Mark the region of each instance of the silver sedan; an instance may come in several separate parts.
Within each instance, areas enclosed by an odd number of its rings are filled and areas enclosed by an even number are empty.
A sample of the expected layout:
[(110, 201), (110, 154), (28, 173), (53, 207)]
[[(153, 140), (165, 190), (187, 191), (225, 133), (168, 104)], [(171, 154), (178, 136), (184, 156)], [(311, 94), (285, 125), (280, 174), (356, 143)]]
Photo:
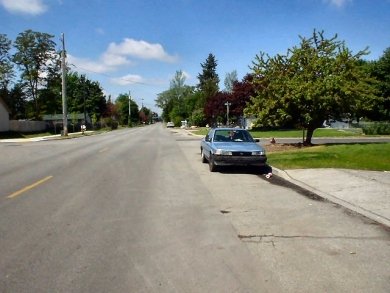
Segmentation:
[(205, 138), (202, 139), (200, 148), (201, 152), (202, 162), (204, 163), (209, 162), (209, 167), (211, 172), (215, 172), (218, 168), (218, 166), (226, 166), (230, 165), (243, 166), (265, 166), (266, 164), (267, 158), (264, 150), (251, 135), (247, 130), (238, 128), (216, 128), (209, 131)]

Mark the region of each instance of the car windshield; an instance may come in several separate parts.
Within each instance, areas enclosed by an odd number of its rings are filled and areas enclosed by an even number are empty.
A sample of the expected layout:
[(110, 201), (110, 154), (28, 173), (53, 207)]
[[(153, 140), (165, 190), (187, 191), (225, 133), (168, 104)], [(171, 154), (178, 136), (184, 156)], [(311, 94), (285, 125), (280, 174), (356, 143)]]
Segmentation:
[(254, 141), (252, 137), (247, 130), (216, 130), (214, 134), (214, 142), (252, 142)]

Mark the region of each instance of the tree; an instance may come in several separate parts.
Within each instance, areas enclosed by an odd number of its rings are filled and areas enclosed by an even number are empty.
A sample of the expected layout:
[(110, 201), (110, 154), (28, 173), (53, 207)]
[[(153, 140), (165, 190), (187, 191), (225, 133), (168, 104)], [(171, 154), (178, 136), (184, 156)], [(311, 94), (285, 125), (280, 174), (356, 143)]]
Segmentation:
[(41, 113), (41, 109), (40, 100), (38, 94), (38, 88), (44, 84), (45, 76), (49, 67), (57, 62), (49, 62), (59, 58), (59, 56), (55, 50), (56, 43), (51, 39), (55, 36), (49, 34), (37, 32), (30, 30), (26, 30), (18, 35), (14, 43), (14, 46), (17, 51), (13, 56), (13, 61), (18, 65), (22, 72), (21, 77), (26, 86), (27, 96), (30, 97), (33, 102), (34, 107), (34, 111), (33, 115), (35, 119), (40, 119)]
[(387, 48), (379, 59), (380, 60), (370, 63), (369, 69), (372, 76), (378, 80), (378, 89), (380, 96), (383, 98), (382, 103), (377, 104), (377, 111), (373, 112), (372, 118), (376, 120), (385, 120), (390, 121), (390, 48)]
[(46, 78), (45, 76), (46, 86), (44, 87), (40, 87), (38, 91), (41, 102), (41, 108), (42, 114), (55, 114), (62, 113), (62, 83), (61, 68), (61, 64), (59, 59), (55, 59), (53, 66), (47, 68)]
[(80, 75), (76, 72), (69, 72), (66, 77), (67, 89), (67, 96), (68, 112), (85, 113), (85, 117), (88, 113), (91, 118), (93, 114), (96, 114), (98, 119), (106, 112), (107, 108), (107, 102), (105, 96), (101, 87), (98, 82), (89, 80), (84, 74)]
[(215, 94), (207, 100), (204, 110), (207, 119), (210, 123), (214, 124), (216, 121), (221, 122), (226, 122), (227, 116), (227, 107), (224, 103), (229, 102), (229, 120), (238, 123), (243, 116), (244, 110), (251, 97), (255, 94), (254, 86), (252, 82), (253, 76), (249, 74), (244, 77), (242, 81), (235, 81), (230, 92), (225, 91), (223, 92), (219, 92)]
[(107, 105), (105, 113), (102, 115), (105, 117), (109, 117), (113, 119), (118, 120), (119, 115), (117, 107), (112, 101), (110, 95), (107, 102)]
[(217, 72), (216, 74), (217, 61), (214, 55), (210, 53), (204, 63), (201, 63), (202, 73), (198, 74), (199, 83), (198, 88), (203, 94), (203, 98), (200, 102), (199, 107), (203, 107), (205, 104), (208, 98), (212, 96), (219, 91), (219, 78)]
[(226, 124), (227, 120), (227, 108), (225, 104), (227, 102), (231, 103), (231, 94), (230, 94), (226, 92), (218, 92), (208, 99), (205, 106), (204, 111), (206, 118), (211, 125), (213, 125), (217, 122), (224, 123)]
[(230, 108), (230, 112), (232, 116), (236, 116), (237, 118), (244, 115), (244, 110), (250, 101), (251, 97), (255, 95), (255, 88), (253, 82), (253, 75), (248, 74), (240, 81), (236, 81), (233, 85), (231, 96), (230, 100), (232, 104)]
[(6, 35), (0, 33), (0, 95), (5, 101), (11, 110), (11, 112), (13, 107), (12, 103), (12, 98), (9, 89), (9, 85), (14, 75), (13, 66), (11, 62), (11, 58), (9, 52), (10, 51), (12, 42), (8, 39)]
[(182, 70), (177, 70), (174, 77), (171, 81), (170, 84), (170, 88), (173, 88), (177, 90), (179, 96), (181, 93), (181, 89), (185, 86), (185, 82), (186, 78)]
[(19, 83), (18, 83), (14, 85), (14, 86), (10, 91), (7, 97), (7, 101), (9, 106), (11, 110), (11, 119), (16, 120), (26, 118), (27, 104), (25, 100), (23, 90), (23, 86)]
[(162, 109), (162, 119), (165, 121), (170, 121), (169, 114), (172, 110), (174, 106), (174, 97), (173, 93), (171, 89), (170, 89), (157, 94), (157, 98), (155, 100), (156, 106)]
[(194, 100), (194, 88), (185, 84), (185, 77), (182, 71), (180, 70), (176, 72), (174, 77), (171, 81), (169, 90), (159, 93), (156, 100), (156, 106), (162, 109), (162, 116), (163, 120), (168, 121), (172, 121), (176, 123), (174, 124), (179, 124), (181, 121), (190, 117), (196, 103)]
[[(122, 125), (128, 125), (129, 111), (129, 94), (120, 94), (116, 99), (115, 104), (117, 111), (117, 112), (118, 118), (117, 116), (118, 122)], [(136, 102), (132, 99), (130, 99), (130, 121), (131, 125), (140, 123), (139, 122), (139, 108)]]
[(230, 73), (227, 73), (224, 81), (225, 89), (226, 92), (231, 93), (233, 90), (234, 83), (238, 81), (237, 75), (237, 71), (235, 70)]
[(377, 99), (374, 87), (375, 82), (358, 63), (361, 57), (367, 54), (367, 49), (354, 54), (347, 48), (344, 42), (337, 40), (337, 35), (330, 39), (326, 39), (323, 32), (314, 31), (312, 37), (308, 38), (300, 37), (301, 41), (299, 46), (289, 49), (287, 55), (277, 55), (272, 58), (262, 53), (256, 55), (252, 69), (254, 77), (254, 82), (257, 92), (244, 112), (248, 115), (253, 115), (257, 117), (256, 126), (282, 126), (288, 123), (292, 123), (307, 130), (305, 144), (310, 144), (315, 129), (322, 126), (324, 120), (354, 116), (363, 111), (370, 109)]
[(13, 68), (11, 61), (11, 57), (9, 53), (11, 46), (12, 42), (8, 39), (6, 35), (2, 34), (0, 34), (0, 90), (7, 89), (9, 84), (12, 79), (14, 75)]
[(190, 116), (190, 121), (191, 125), (199, 126), (203, 126), (206, 125), (206, 118), (203, 109), (197, 109), (193, 111), (191, 117)]
[(142, 107), (139, 112), (139, 118), (141, 123), (146, 123), (150, 121), (151, 121), (151, 117), (152, 111), (149, 109), (145, 107)]

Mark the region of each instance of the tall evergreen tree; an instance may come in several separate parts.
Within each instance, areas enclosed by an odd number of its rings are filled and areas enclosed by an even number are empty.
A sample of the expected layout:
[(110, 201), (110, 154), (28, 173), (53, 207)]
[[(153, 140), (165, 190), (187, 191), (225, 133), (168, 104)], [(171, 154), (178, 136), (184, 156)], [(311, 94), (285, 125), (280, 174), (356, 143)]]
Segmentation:
[(200, 107), (203, 107), (208, 99), (219, 91), (219, 78), (216, 69), (217, 65), (217, 61), (214, 55), (210, 53), (204, 63), (201, 63), (202, 73), (198, 74), (199, 83), (198, 86), (199, 90), (203, 93), (203, 101), (200, 101)]

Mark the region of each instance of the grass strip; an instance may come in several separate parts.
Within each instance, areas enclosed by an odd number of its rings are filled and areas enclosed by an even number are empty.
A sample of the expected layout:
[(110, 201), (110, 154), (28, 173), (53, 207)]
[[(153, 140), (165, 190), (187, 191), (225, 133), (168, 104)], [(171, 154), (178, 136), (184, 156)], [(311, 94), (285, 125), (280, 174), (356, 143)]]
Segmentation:
[(299, 148), (292, 150), (273, 152), (268, 152), (268, 163), (272, 166), (282, 169), (328, 168), (340, 168), (362, 170), (390, 171), (390, 143), (370, 143), (368, 144), (361, 143), (357, 144), (327, 145)]
[[(313, 137), (356, 137), (363, 136), (361, 129), (341, 129), (323, 128), (319, 128), (314, 131)], [(302, 138), (303, 134), (303, 130), (287, 130), (265, 131), (257, 131), (251, 130), (250, 132), (254, 138), (260, 138)], [(207, 128), (200, 128), (192, 132), (197, 135), (206, 135), (210, 129)]]

